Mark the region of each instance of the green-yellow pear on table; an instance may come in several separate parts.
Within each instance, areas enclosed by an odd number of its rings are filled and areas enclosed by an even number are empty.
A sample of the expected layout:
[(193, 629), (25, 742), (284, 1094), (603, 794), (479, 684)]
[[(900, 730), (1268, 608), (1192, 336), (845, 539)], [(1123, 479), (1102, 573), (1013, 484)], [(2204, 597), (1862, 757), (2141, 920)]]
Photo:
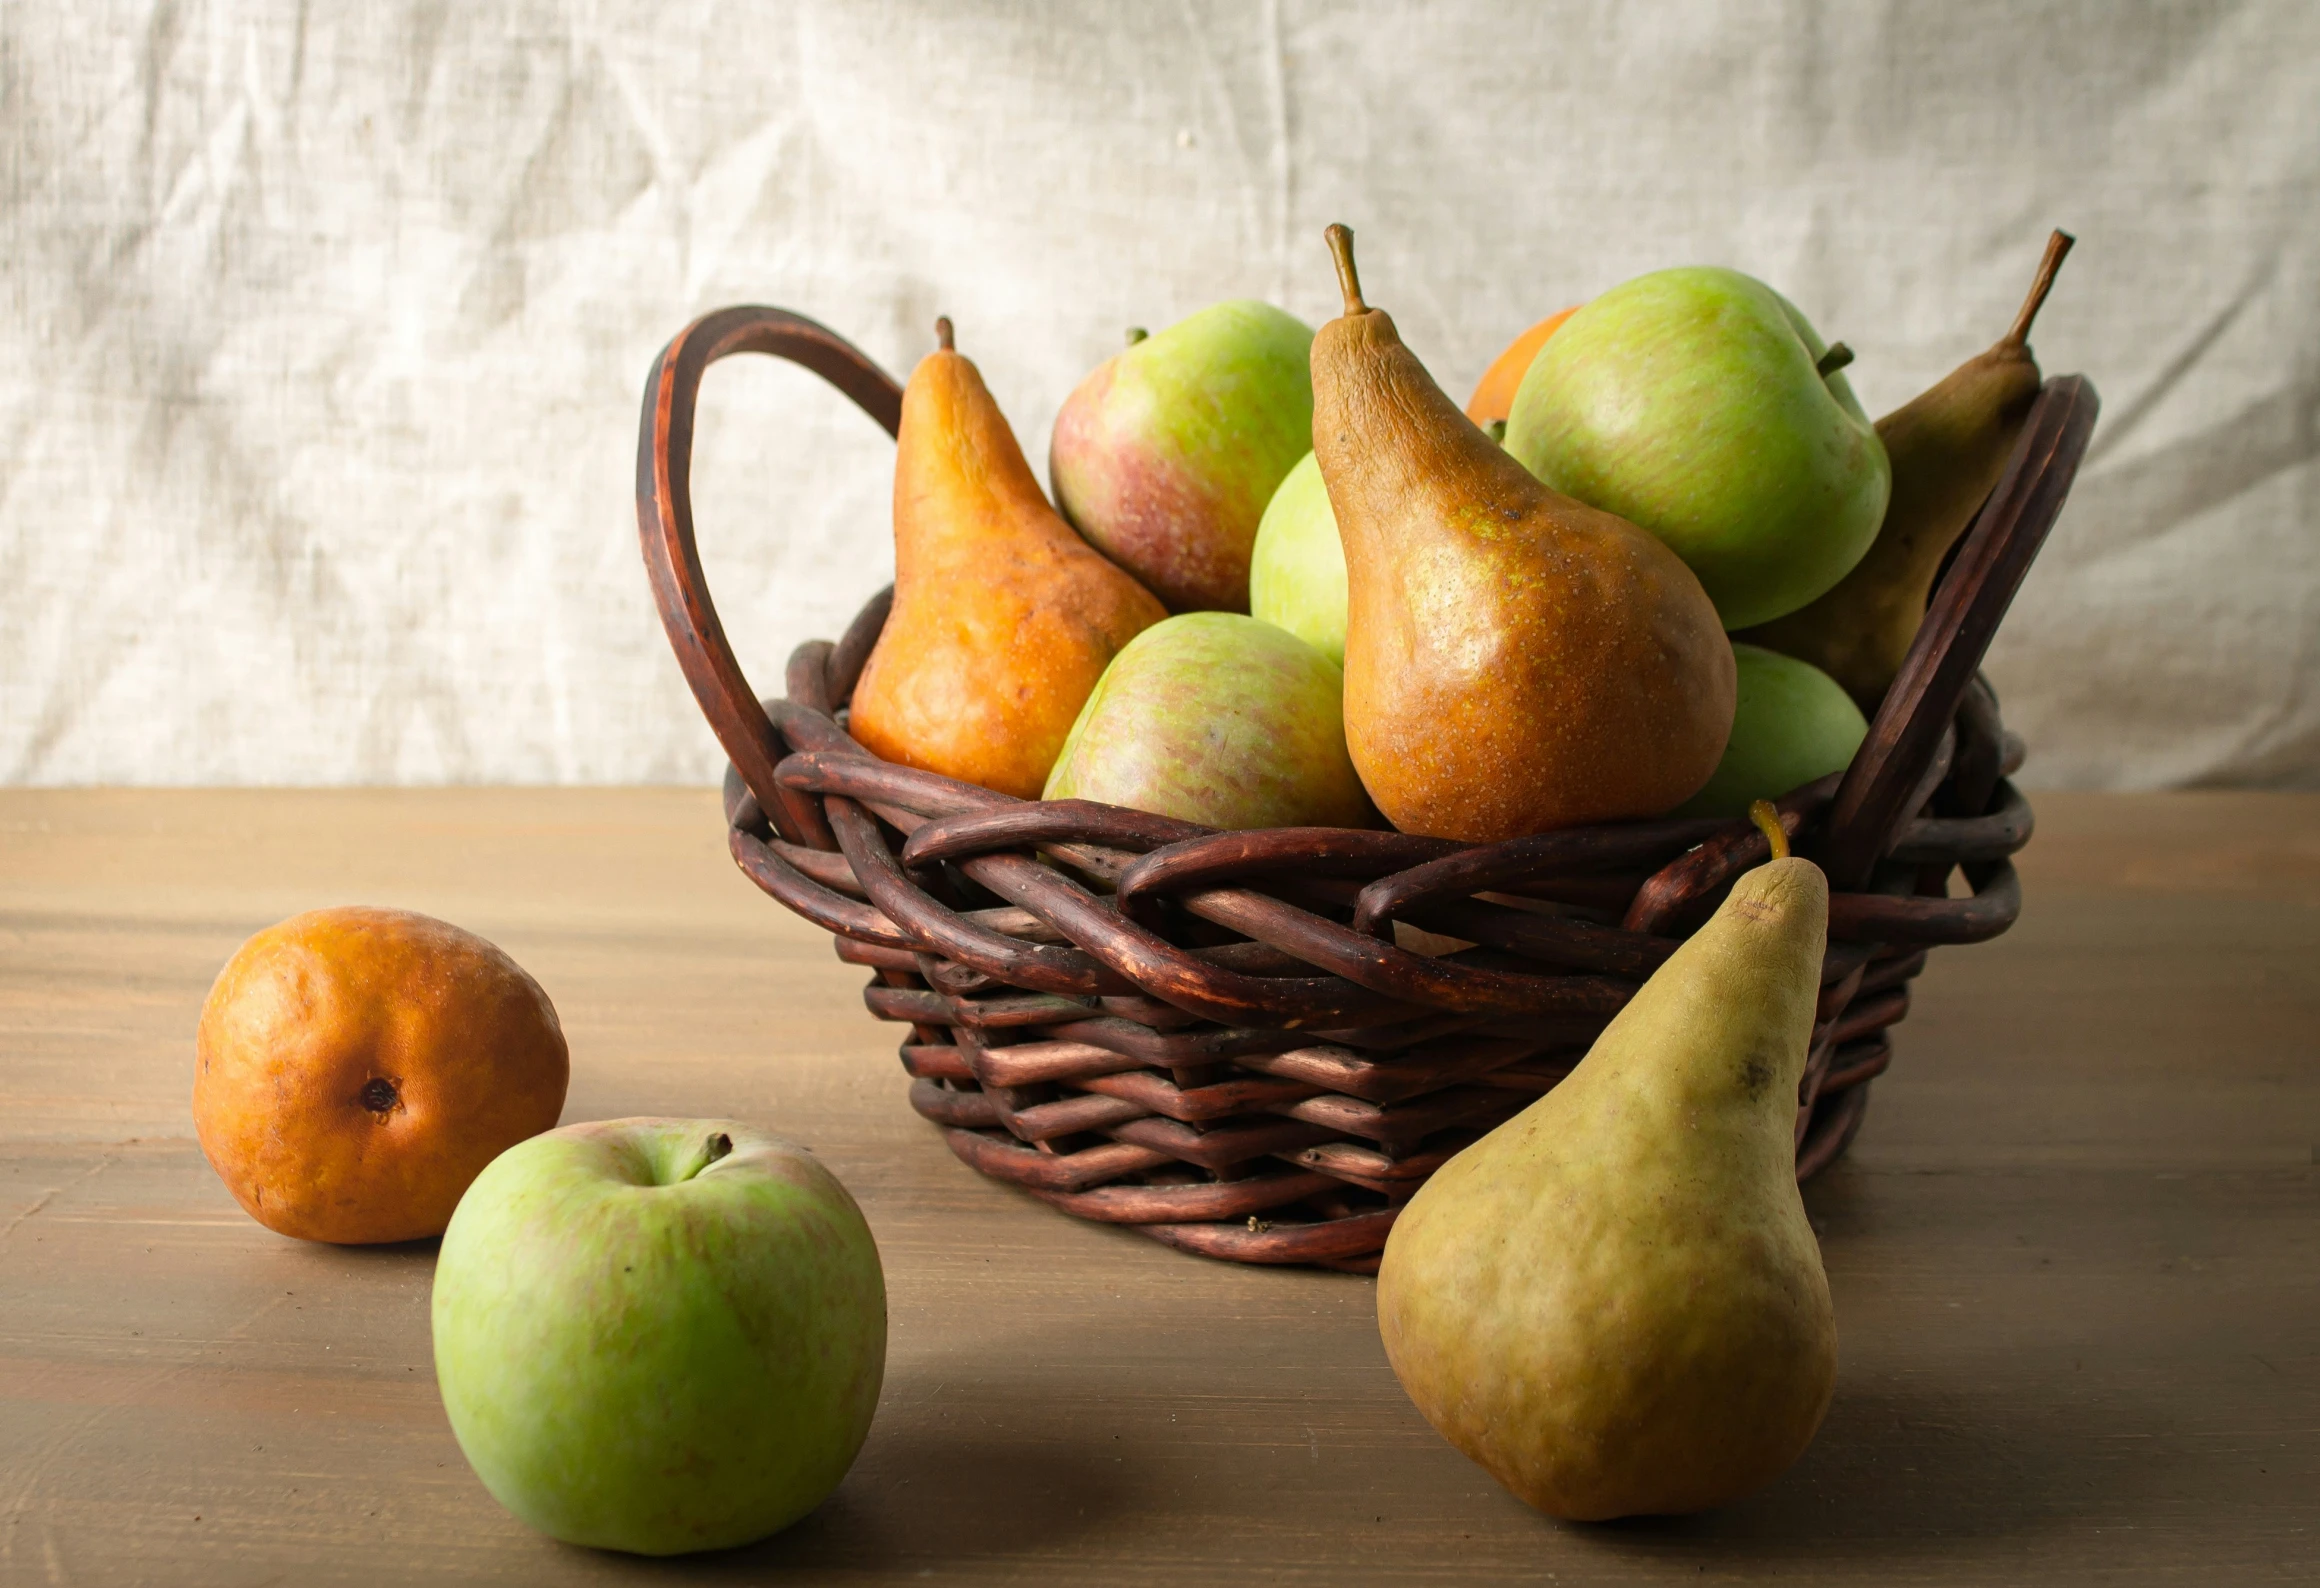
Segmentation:
[[(1827, 1277), (1795, 1180), (1793, 1128), (1824, 956), (1828, 891), (1823, 873), (1776, 841), (1774, 859), (1741, 877), (1714, 916), (1640, 989), (1566, 1081), (1442, 1167), (1403, 1210), (1384, 1251), (1376, 1295), (1383, 1345), (1402, 1384), (1433, 1427), (1524, 1501), (1553, 1516), (1583, 1520), (1698, 1511), (1736, 1500), (1770, 1482), (1807, 1448), (1834, 1389), (1836, 1337)], [(1758, 822), (1777, 835), (1770, 806), (1758, 806)]]

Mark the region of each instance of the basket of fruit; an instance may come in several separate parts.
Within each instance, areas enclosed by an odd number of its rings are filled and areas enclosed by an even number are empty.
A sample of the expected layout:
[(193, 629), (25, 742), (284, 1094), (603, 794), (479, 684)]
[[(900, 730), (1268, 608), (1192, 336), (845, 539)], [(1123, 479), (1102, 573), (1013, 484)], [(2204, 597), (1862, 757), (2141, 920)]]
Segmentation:
[[(1051, 451), (1054, 507), (947, 323), (905, 390), (832, 331), (784, 311), (744, 306), (703, 316), (664, 349), (645, 392), (637, 493), (643, 552), (672, 646), (731, 764), (724, 800), (735, 861), (764, 892), (833, 935), (838, 958), (869, 970), (869, 1012), (901, 1025), (910, 1102), (968, 1165), (1066, 1211), (1217, 1258), (1374, 1270), (1395, 1216), (1436, 1168), (1551, 1090), (1706, 922), (1742, 872), (1793, 844), (1825, 870), (1831, 891), (1792, 1136), (1801, 1179), (1845, 1150), (1931, 946), (1988, 940), (2015, 920), (2030, 808), (2008, 779), (2022, 759), (1978, 664), (2066, 495), (2098, 410), (2084, 378), (2041, 379), (2025, 336), (2069, 240), (2057, 233), (2014, 329), (1929, 391), (1872, 427), (1839, 373), (1847, 359), (1771, 289), (1729, 270), (1664, 271), (1626, 284), (1511, 349), (1498, 414), (1454, 405), (1361, 294), (1345, 229), (1330, 228), (1346, 313), (1315, 333), (1265, 305), (1223, 304), (1117, 354), (1064, 404)], [(896, 436), (896, 577), (837, 640), (800, 646), (777, 700), (751, 690), (716, 617), (698, 555), (687, 483), (698, 386), (709, 363), (745, 351), (789, 359), (824, 377)]]

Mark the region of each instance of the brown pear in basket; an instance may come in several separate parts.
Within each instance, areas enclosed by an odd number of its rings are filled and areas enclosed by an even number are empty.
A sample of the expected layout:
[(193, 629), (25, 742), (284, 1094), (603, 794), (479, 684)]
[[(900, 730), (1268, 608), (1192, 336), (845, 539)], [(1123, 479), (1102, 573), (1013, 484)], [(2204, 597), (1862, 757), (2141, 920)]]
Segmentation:
[(1879, 534), (1859, 563), (1835, 586), (1806, 607), (1736, 636), (1812, 664), (1835, 677), (1866, 713), (1873, 715), (1917, 636), (1933, 581), (1946, 555), (1999, 481), (2041, 387), (2041, 372), (2027, 344), (2028, 332), (2074, 239), (2060, 230), (2053, 232), (2027, 297), (2007, 335), (1877, 424), (1893, 470), (1891, 494)]
[(903, 394), (895, 470), (896, 577), (893, 606), (852, 697), (850, 733), (880, 757), (1025, 798), (1037, 798), (1075, 718), (1114, 655), (1135, 635), (1167, 615), (1155, 596), (1085, 543), (1049, 506), (1010, 428), (972, 362), (955, 351), (948, 319), (938, 321), (939, 348), (916, 367)]
[(1715, 609), (1692, 571), (1654, 535), (1548, 488), (1496, 444), (1446, 396), (1400, 338), (1391, 317), (1363, 303), (1346, 227), (1328, 229), (1346, 310), (1319, 332), (1313, 348), (1315, 454), (1344, 542), (1348, 574), (1345, 717), (1351, 758), (1380, 810), (1402, 831), (1476, 842), (1498, 841), (1566, 826), (1656, 815), (1691, 797), (1715, 771), (1734, 718), (1736, 665)]

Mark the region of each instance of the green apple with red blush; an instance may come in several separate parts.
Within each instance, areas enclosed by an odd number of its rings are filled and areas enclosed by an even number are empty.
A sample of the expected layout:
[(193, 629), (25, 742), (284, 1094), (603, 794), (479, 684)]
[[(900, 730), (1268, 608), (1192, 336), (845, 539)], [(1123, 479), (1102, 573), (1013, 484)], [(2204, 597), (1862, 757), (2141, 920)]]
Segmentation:
[(1171, 611), (1248, 611), (1250, 554), (1264, 509), (1283, 479), (1312, 446), (1311, 328), (1276, 307), (1240, 299), (1211, 306), (1150, 337), (1141, 337), (1096, 368), (1063, 403), (1050, 445), (1050, 477), (1057, 508), (1084, 538), (1150, 588)]
[(1343, 670), (1296, 635), (1247, 615), (1204, 612), (1174, 616), (1142, 632), (1114, 658), (1072, 727), (1043, 793), (1048, 800), (1079, 798), (1119, 805), (1228, 830), (1307, 826), (1373, 827), (1381, 824), (1347, 751), (1342, 714)]

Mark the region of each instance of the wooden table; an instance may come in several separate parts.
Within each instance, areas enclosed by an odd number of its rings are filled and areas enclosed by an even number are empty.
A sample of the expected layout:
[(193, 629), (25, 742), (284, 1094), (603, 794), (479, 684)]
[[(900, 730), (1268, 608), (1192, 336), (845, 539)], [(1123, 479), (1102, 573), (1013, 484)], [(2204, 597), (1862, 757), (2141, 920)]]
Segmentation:
[[(1844, 1332), (1839, 1395), (1814, 1450), (1761, 1497), (1706, 1518), (1573, 1528), (1532, 1515), (1436, 1438), (1401, 1396), (1378, 1347), (1367, 1279), (1213, 1264), (1062, 1216), (970, 1174), (906, 1108), (892, 1029), (862, 1011), (859, 973), (735, 874), (707, 791), (0, 793), (0, 1583), (626, 1581), (654, 1578), (1276, 1583), (1482, 1581), (2270, 1582), (2320, 1577), (2320, 796), (2042, 797), (2021, 925), (1994, 946), (1938, 951), (1852, 1156), (1810, 1189)], [(785, 1536), (731, 1555), (658, 1565), (553, 1545), (503, 1514), (464, 1466), (433, 1389), (426, 1322), (432, 1248), (333, 1249), (276, 1238), (241, 1215), (190, 1140), (190, 1033), (210, 978), (242, 936), (301, 907), (391, 902), (453, 919), (502, 943), (555, 997), (573, 1048), (572, 1120), (649, 1112), (741, 1116), (811, 1141), (862, 1200), (884, 1253), (893, 1307), (887, 1390), (871, 1440), (836, 1497)]]

